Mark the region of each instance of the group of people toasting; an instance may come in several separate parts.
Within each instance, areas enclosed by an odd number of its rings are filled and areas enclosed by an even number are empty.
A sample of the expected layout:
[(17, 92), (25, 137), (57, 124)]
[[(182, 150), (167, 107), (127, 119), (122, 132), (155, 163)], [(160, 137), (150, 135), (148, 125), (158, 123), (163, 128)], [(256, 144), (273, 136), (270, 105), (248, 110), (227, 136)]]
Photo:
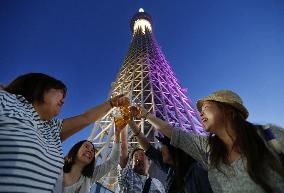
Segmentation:
[[(114, 169), (119, 169), (118, 181), (121, 192), (132, 193), (143, 192), (160, 193), (166, 192), (177, 193), (207, 193), (211, 192), (218, 193), (263, 192), (268, 193), (272, 192), (277, 193), (284, 192), (284, 130), (278, 126), (270, 125), (256, 125), (247, 121), (249, 113), (240, 97), (231, 90), (219, 90), (197, 101), (197, 106), (206, 133), (202, 135), (185, 129), (175, 127), (146, 110), (141, 106), (129, 107), (129, 99), (123, 95), (116, 96), (94, 107), (79, 115), (60, 120), (54, 118), (59, 114), (67, 92), (67, 87), (61, 81), (42, 73), (29, 73), (18, 77), (0, 91), (0, 192), (46, 192), (87, 193), (95, 182)], [(114, 107), (121, 107), (122, 117), (116, 117), (112, 151), (107, 161), (97, 165), (95, 155), (96, 149), (91, 141), (86, 140), (76, 143), (64, 158), (62, 151), (62, 142), (88, 125), (98, 120), (109, 112)], [(161, 148), (157, 148), (150, 143), (139, 126), (134, 120), (143, 119), (151, 124), (160, 134), (157, 138), (161, 144)], [(150, 160), (167, 174), (166, 182), (162, 183), (148, 173)], [(128, 153), (127, 124), (141, 146)]]

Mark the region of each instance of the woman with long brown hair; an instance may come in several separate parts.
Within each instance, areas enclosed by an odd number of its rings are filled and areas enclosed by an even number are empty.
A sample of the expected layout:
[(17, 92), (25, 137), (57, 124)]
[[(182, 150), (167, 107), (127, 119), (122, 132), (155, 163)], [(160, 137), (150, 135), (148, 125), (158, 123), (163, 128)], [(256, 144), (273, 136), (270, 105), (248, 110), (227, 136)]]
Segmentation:
[(262, 192), (271, 193), (269, 192), (279, 193), (284, 191), (284, 171), (280, 157), (277, 153), (283, 153), (284, 130), (275, 126), (270, 126), (269, 130), (264, 130), (264, 126), (255, 125), (247, 121), (248, 112), (241, 99), (236, 93), (228, 90), (220, 90), (198, 101), (197, 107), (201, 114), (201, 118), (205, 129), (210, 135), (204, 136), (187, 132), (177, 128), (173, 128), (167, 123), (144, 111), (142, 113), (151, 124), (165, 135), (171, 138), (171, 144), (176, 147), (180, 148), (189, 154), (203, 165), (208, 171), (208, 175), (211, 186), (214, 192), (228, 192), (232, 193), (247, 192)]

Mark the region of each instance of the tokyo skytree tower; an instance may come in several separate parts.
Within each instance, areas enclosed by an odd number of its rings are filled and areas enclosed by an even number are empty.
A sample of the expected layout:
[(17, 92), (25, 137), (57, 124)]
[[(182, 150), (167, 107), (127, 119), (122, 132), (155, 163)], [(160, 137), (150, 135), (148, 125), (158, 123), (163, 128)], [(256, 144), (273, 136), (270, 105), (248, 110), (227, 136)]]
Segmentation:
[[(141, 7), (138, 12), (133, 17), (130, 24), (133, 35), (128, 52), (113, 84), (110, 93), (110, 97), (118, 95), (123, 93), (129, 95), (131, 105), (142, 105), (146, 110), (150, 111), (158, 117), (166, 121), (174, 126), (200, 133), (203, 132), (202, 125), (200, 121), (199, 115), (186, 93), (186, 89), (182, 88), (173, 71), (169, 63), (166, 59), (157, 42), (153, 33), (152, 19)], [(96, 154), (97, 160), (105, 161), (111, 150), (113, 138), (113, 129), (114, 125), (113, 118), (113, 112), (115, 109), (101, 119), (97, 121), (89, 138), (99, 150)], [(156, 142), (154, 135), (158, 135), (148, 122), (143, 120), (134, 120), (141, 127), (142, 131), (152, 143)], [(105, 185), (112, 189), (117, 184), (113, 174), (100, 181)], [(138, 145), (130, 129), (128, 129), (128, 138), (129, 146)]]

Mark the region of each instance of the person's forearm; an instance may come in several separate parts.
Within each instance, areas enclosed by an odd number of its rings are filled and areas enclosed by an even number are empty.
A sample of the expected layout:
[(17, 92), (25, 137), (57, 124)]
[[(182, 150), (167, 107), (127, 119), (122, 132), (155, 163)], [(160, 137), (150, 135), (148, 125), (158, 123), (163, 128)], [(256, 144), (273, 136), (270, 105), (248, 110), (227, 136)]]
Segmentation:
[(106, 101), (101, 104), (88, 110), (81, 115), (84, 116), (87, 120), (89, 123), (89, 124), (96, 121), (104, 116), (112, 107), (109, 101)]
[(150, 145), (150, 144), (146, 137), (145, 136), (142, 132), (140, 128), (135, 124), (134, 126), (134, 124), (132, 125), (131, 126), (134, 133), (134, 137), (135, 135), (138, 142), (145, 151), (147, 151), (149, 149)]
[(77, 116), (65, 119), (64, 119), (63, 123), (63, 127), (60, 134), (61, 140), (63, 141), (74, 134), (79, 131), (93, 122), (94, 122), (105, 115), (111, 108), (110, 102), (108, 101), (105, 102), (99, 105), (88, 110), (82, 114)]
[(128, 145), (127, 132), (127, 128), (126, 128), (122, 130), (121, 133), (121, 150), (120, 161), (120, 165), (123, 169), (127, 164), (128, 160)]
[(115, 130), (114, 137), (114, 143), (120, 143), (120, 132), (116, 132)]
[(158, 130), (166, 136), (170, 138), (172, 134), (172, 126), (168, 123), (167, 122), (160, 119), (151, 114), (148, 114), (146, 118), (147, 118), (147, 121), (151, 124)]

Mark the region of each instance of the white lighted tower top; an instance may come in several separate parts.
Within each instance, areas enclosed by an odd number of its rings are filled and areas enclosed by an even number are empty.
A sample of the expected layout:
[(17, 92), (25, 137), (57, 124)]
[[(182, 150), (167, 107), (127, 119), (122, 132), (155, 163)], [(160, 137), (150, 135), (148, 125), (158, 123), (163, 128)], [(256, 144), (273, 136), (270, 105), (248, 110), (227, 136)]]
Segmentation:
[(151, 20), (151, 18), (146, 12), (145, 13), (143, 8), (140, 8), (138, 13), (133, 17), (132, 22), (132, 29), (134, 33), (140, 28), (141, 28), (143, 33), (145, 33), (146, 28), (150, 31), (152, 31)]

